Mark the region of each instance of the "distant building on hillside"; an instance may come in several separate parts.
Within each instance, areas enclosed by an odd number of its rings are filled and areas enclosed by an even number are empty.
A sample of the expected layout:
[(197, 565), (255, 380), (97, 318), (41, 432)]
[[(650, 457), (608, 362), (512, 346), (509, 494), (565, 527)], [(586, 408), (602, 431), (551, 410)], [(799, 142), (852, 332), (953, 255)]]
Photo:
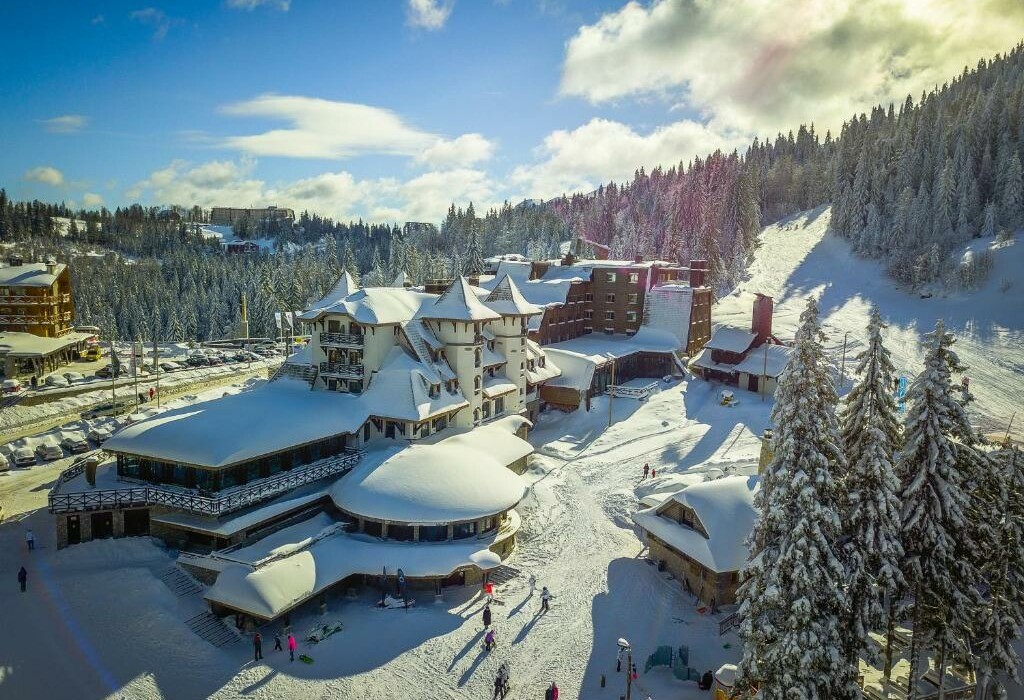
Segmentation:
[(215, 207), (211, 210), (210, 223), (214, 225), (232, 226), (238, 221), (246, 218), (255, 224), (283, 221), (293, 222), (295, 218), (294, 210), (287, 208), (282, 208), (274, 206), (269, 206), (264, 208), (247, 208)]
[(74, 312), (69, 269), (67, 265), (57, 263), (52, 257), (41, 263), (25, 263), (21, 257), (10, 257), (6, 266), (0, 268), (0, 331), (22, 332), (44, 337), (58, 337), (71, 332)]
[(260, 252), (260, 247), (256, 242), (245, 240), (232, 240), (223, 244), (224, 251), (228, 254), (255, 254)]

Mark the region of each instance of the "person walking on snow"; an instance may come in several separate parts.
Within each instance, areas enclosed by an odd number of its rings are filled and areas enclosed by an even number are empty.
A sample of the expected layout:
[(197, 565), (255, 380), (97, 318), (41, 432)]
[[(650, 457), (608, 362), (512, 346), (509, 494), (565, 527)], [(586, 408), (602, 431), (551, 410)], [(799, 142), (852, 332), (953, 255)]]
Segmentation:
[(510, 673), (507, 661), (505, 661), (499, 666), (498, 676), (501, 682), (501, 692), (500, 697), (503, 699), (508, 694), (509, 688)]
[(489, 652), (493, 649), (496, 644), (495, 639), (495, 634), (493, 629), (490, 629), (485, 636), (485, 650)]
[(257, 631), (253, 637), (254, 655), (254, 661), (258, 661), (263, 658), (262, 651), (262, 638), (260, 632)]
[(651, 479), (657, 478), (656, 477), (656, 469), (652, 469), (651, 472)]
[(482, 614), (484, 627), (486, 630), (490, 627), (492, 619), (492, 613), (488, 604), (484, 609)]
[(537, 580), (535, 575), (531, 574), (529, 578), (529, 585), (530, 589), (529, 592), (529, 596), (531, 596), (535, 593), (536, 583)]
[(549, 606), (551, 597), (552, 597), (547, 587), (543, 586), (541, 594), (541, 612), (545, 612), (549, 611)]
[(550, 686), (546, 689), (545, 696), (545, 700), (558, 700), (559, 694), (559, 690), (555, 682), (552, 682)]
[(33, 530), (27, 529), (25, 537), (28, 549), (28, 550), (33, 551), (35, 547), (35, 542)]
[(494, 689), (493, 700), (498, 700), (502, 697), (503, 681), (502, 676), (500, 670), (499, 671), (495, 678), (494, 683)]
[(19, 571), (17, 577), (20, 587), (21, 592), (26, 592), (27, 576), (27, 571), (23, 565)]
[(274, 636), (275, 642), (274, 651), (282, 651), (282, 646), (280, 633), (278, 632)]
[(289, 632), (287, 640), (288, 647), (290, 654), (290, 661), (294, 661), (297, 644), (293, 634)]
[(645, 463), (643, 473), (643, 480), (647, 480), (650, 469), (650, 468), (648, 463)]

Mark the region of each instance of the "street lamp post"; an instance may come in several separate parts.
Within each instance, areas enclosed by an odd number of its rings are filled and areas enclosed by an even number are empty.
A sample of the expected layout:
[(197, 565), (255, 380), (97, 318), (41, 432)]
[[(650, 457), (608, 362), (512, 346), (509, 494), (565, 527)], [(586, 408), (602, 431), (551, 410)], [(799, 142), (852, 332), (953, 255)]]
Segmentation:
[(633, 677), (633, 667), (631, 646), (627, 640), (623, 638), (619, 638), (617, 644), (621, 652), (625, 652), (627, 656), (626, 673), (626, 689), (625, 700), (631, 700), (631, 688)]
[(841, 391), (845, 383), (845, 368), (847, 345), (849, 331), (844, 332), (844, 338), (840, 373), (839, 380), (839, 390)]

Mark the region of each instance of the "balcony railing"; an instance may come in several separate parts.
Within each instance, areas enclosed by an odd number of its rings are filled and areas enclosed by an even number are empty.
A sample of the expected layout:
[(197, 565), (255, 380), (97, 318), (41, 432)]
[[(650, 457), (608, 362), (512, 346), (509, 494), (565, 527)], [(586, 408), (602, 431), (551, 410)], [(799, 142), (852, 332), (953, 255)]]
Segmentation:
[(318, 333), (321, 346), (360, 347), (363, 345), (363, 335), (359, 334), (350, 334), (327, 332)]
[(71, 295), (68, 292), (63, 294), (41, 295), (18, 295), (0, 296), (0, 305), (51, 305), (61, 303), (69, 303)]
[(362, 378), (364, 374), (364, 368), (362, 364), (350, 363), (320, 362), (320, 375), (327, 376), (345, 378)]
[(0, 315), (0, 323), (11, 324), (24, 324), (31, 325), (57, 323), (63, 321), (69, 322), (71, 319), (71, 312), (56, 314), (26, 314), (22, 313), (14, 314), (4, 314)]
[(63, 484), (81, 474), (84, 469), (84, 460), (64, 471), (49, 495), (49, 509), (51, 513), (66, 513), (157, 505), (165, 506), (194, 514), (217, 517), (275, 497), (303, 485), (329, 477), (345, 474), (359, 462), (363, 452), (347, 447), (344, 453), (320, 461), (247, 484), (217, 495), (202, 495), (196, 491), (170, 485), (142, 485), (120, 489), (97, 489), (79, 492), (57, 493)]

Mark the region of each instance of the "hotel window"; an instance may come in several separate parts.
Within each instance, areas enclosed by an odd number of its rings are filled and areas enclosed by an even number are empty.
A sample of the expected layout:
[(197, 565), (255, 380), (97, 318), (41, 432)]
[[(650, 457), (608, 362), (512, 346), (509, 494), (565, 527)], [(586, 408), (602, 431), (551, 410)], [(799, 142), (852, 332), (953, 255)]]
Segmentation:
[(504, 412), (504, 397), (499, 397), (494, 400), (494, 412), (496, 416)]
[(588, 292), (585, 296), (585, 301), (590, 302), (594, 301), (593, 300), (593, 294)]
[(615, 312), (613, 311), (606, 311), (605, 314), (605, 320), (612, 321), (616, 320), (615, 319)]
[(454, 525), (453, 532), (453, 539), (463, 539), (471, 537), (476, 534), (476, 521), (473, 522), (461, 523)]
[(629, 274), (629, 282), (632, 284), (637, 284), (639, 281), (639, 274), (635, 272)]
[(333, 333), (340, 333), (342, 329), (340, 321), (334, 320), (329, 320), (327, 323), (327, 327), (328, 332)]
[(613, 283), (617, 282), (617, 272), (606, 272), (606, 282)]
[(589, 320), (593, 319), (593, 311), (588, 309), (589, 310), (586, 310), (584, 315), (584, 319)]
[(606, 294), (606, 303), (615, 303), (616, 297), (614, 293), (610, 293)]
[(626, 311), (626, 322), (636, 322), (638, 317), (636, 311)]
[(448, 525), (430, 525), (428, 526), (419, 526), (419, 541), (434, 542), (443, 541), (447, 540), (448, 534)]
[(629, 304), (638, 304), (638, 293), (632, 293), (627, 296), (627, 300)]

